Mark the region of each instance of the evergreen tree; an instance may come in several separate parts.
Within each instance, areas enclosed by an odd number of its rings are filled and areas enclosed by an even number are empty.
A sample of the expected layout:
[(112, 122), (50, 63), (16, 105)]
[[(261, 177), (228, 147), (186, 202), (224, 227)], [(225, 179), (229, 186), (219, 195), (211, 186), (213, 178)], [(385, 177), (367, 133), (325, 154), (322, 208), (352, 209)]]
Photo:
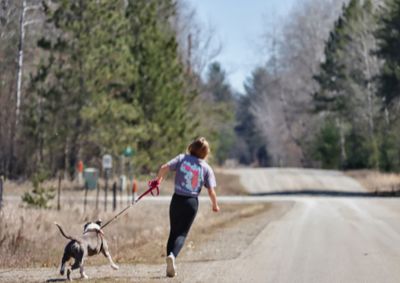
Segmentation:
[(110, 1), (104, 0), (91, 7), (90, 13), (95, 17), (100, 17), (104, 19), (93, 26), (91, 32), (91, 54), (87, 61), (90, 66), (90, 78), (88, 87), (92, 95), (89, 103), (83, 108), (83, 116), (90, 125), (88, 139), (92, 147), (95, 144), (101, 154), (108, 153), (118, 156), (127, 145), (136, 148), (138, 143), (146, 138), (145, 123), (143, 117), (143, 112), (138, 100), (133, 82), (137, 79), (138, 73), (137, 65), (128, 47), (133, 43), (130, 34), (130, 24), (125, 15), (125, 6), (123, 1)]
[[(379, 64), (372, 52), (375, 47), (375, 40), (373, 36), (373, 28), (375, 23), (374, 8), (371, 1), (352, 0), (343, 7), (343, 13), (337, 21), (329, 37), (325, 50), (325, 60), (321, 65), (320, 73), (315, 78), (321, 88), (314, 96), (315, 108), (317, 112), (324, 112), (332, 114), (337, 123), (340, 135), (341, 157), (341, 167), (353, 167), (357, 164), (370, 167), (378, 167), (378, 147), (376, 135), (375, 123), (378, 113), (378, 101), (374, 92), (373, 80), (377, 73)], [(348, 153), (348, 148), (361, 148), (367, 152), (359, 151)], [(359, 156), (354, 155), (360, 152)]]
[(234, 125), (235, 113), (235, 100), (224, 70), (218, 62), (214, 62), (209, 67), (204, 88), (206, 96), (209, 97), (207, 109), (208, 115), (211, 117), (212, 123), (207, 123), (207, 127), (209, 128), (210, 135), (210, 139), (214, 145), (214, 150), (216, 159), (219, 164), (223, 164), (225, 160), (229, 158), (231, 154), (231, 150), (235, 141)]
[(225, 71), (222, 68), (219, 62), (213, 62), (209, 67), (207, 75), (206, 86), (206, 91), (212, 94), (212, 97), (215, 102), (226, 102), (231, 103), (233, 99), (232, 91), (229, 84), (226, 80), (227, 80)]
[(392, 0), (387, 1), (386, 5), (381, 14), (380, 26), (376, 34), (378, 41), (378, 49), (377, 53), (380, 58), (383, 59), (383, 66), (379, 78), (379, 86), (378, 95), (384, 98), (385, 106), (389, 106), (400, 97), (400, 56), (399, 52), (400, 48), (400, 0)]
[(250, 164), (255, 162), (261, 166), (266, 166), (270, 165), (270, 160), (264, 140), (257, 126), (256, 119), (252, 110), (253, 103), (257, 103), (260, 102), (262, 93), (266, 90), (266, 77), (268, 76), (267, 71), (263, 68), (258, 68), (253, 71), (252, 75), (246, 82), (244, 86), (245, 88), (245, 94), (239, 98), (238, 104), (238, 108), (236, 116), (237, 123), (235, 130), (239, 138), (239, 143), (241, 139), (246, 144), (246, 148), (244, 148), (237, 153), (239, 161), (244, 164)]
[(48, 57), (39, 68), (37, 74), (32, 80), (32, 89), (37, 96), (32, 96), (26, 107), (26, 121), (27, 131), (31, 133), (38, 146), (37, 163), (42, 163), (46, 160), (48, 165), (54, 170), (58, 168), (69, 169), (68, 160), (71, 151), (80, 140), (82, 125), (81, 109), (89, 99), (89, 93), (87, 88), (88, 72), (85, 60), (89, 53), (88, 40), (93, 19), (88, 18), (89, 14), (87, 13), (89, 1), (60, 1), (54, 9), (49, 6), (47, 2), (43, 2), (48, 24), (49, 31), (38, 43), (43, 50), (47, 51)]
[(340, 135), (339, 130), (335, 123), (331, 120), (327, 120), (323, 125), (320, 130), (316, 137), (314, 146), (313, 147), (314, 149), (313, 156), (322, 163), (322, 168), (327, 169), (337, 169), (340, 165), (341, 160), (340, 159)]
[(400, 170), (400, 151), (398, 145), (400, 140), (399, 131), (399, 117), (397, 114), (397, 107), (400, 95), (400, 57), (399, 53), (400, 47), (400, 0), (390, 0), (385, 3), (380, 12), (379, 28), (377, 29), (376, 36), (378, 42), (377, 55), (383, 62), (378, 79), (378, 84), (377, 95), (383, 99), (383, 117), (381, 125), (381, 137), (382, 141), (380, 149), (381, 159), (381, 168), (387, 171)]
[(60, 1), (55, 7), (43, 4), (47, 15), (48, 33), (38, 43), (41, 48), (46, 51), (48, 58), (39, 66), (37, 74), (32, 78), (32, 89), (35, 94), (26, 106), (27, 115), (25, 122), (27, 136), (31, 136), (36, 146), (37, 164), (46, 161), (53, 171), (58, 168), (71, 169), (78, 158), (88, 158), (83, 150), (90, 150), (90, 154), (96, 153), (94, 157), (107, 152), (115, 155), (121, 152), (133, 135), (137, 136), (140, 111), (131, 96), (132, 91), (128, 83), (136, 75), (126, 40), (128, 31), (127, 20), (123, 17), (124, 13), (123, 1), (89, 1), (76, 0), (72, 1)]
[(138, 143), (138, 160), (148, 169), (155, 169), (160, 160), (167, 160), (172, 155), (183, 151), (189, 139), (195, 131), (196, 122), (194, 116), (189, 113), (189, 102), (191, 98), (191, 94), (186, 93), (184, 69), (179, 57), (175, 33), (169, 22), (177, 10), (173, 1), (141, 0), (129, 0), (126, 15), (130, 25), (130, 49), (138, 76), (131, 82), (139, 104), (143, 112), (146, 129), (146, 138)]

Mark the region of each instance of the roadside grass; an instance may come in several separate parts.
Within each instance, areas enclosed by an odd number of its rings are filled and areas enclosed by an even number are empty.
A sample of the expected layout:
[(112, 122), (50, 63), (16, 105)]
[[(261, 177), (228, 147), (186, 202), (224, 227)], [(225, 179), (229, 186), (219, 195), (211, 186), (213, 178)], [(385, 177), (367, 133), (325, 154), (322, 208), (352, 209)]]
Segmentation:
[(355, 179), (362, 185), (370, 192), (378, 193), (387, 192), (396, 193), (400, 191), (400, 174), (394, 173), (383, 173), (378, 171), (368, 170), (355, 170), (353, 171), (346, 171), (345, 174)]
[[(8, 204), (2, 210), (0, 220), (0, 264), (1, 268), (50, 267), (58, 267), (65, 246), (68, 241), (59, 232), (53, 222), (57, 222), (61, 224), (67, 234), (78, 236), (82, 234), (83, 225), (86, 221), (100, 219), (108, 220), (115, 214), (111, 212), (106, 213), (93, 211), (84, 214), (81, 207), (75, 206), (65, 207), (62, 211), (26, 208)], [(169, 229), (168, 203), (158, 203), (142, 202), (104, 229), (105, 235), (109, 243), (112, 256), (119, 263), (162, 263), (166, 254), (165, 249)], [(207, 203), (201, 203), (200, 208), (189, 239), (189, 245), (195, 243), (206, 234), (210, 234), (229, 225), (233, 225), (241, 219), (255, 215), (269, 208), (264, 205), (236, 205), (221, 204), (221, 213), (215, 214)], [(106, 258), (100, 255), (88, 259), (88, 265), (107, 264)]]
[[(215, 171), (217, 182), (217, 188), (216, 190), (218, 195), (247, 195), (245, 188), (240, 184), (240, 177), (221, 173), (218, 169)], [(4, 195), (10, 195), (21, 196), (26, 192), (30, 192), (33, 188), (31, 182), (27, 181), (10, 181), (6, 180), (4, 187)], [(63, 179), (61, 184), (62, 194), (68, 194), (72, 192), (83, 192), (83, 186), (81, 186), (75, 182), (69, 180)], [(173, 175), (169, 174), (168, 178), (163, 183), (160, 192), (161, 195), (170, 195), (173, 190)], [(144, 191), (147, 187), (147, 181), (151, 179), (151, 176), (139, 176), (137, 182), (139, 191)], [(43, 187), (49, 188), (51, 187), (57, 190), (58, 186), (58, 180), (53, 179), (43, 183)], [(115, 176), (113, 179), (109, 180), (108, 185), (110, 192), (112, 185), (115, 181), (119, 187), (119, 179)], [(101, 179), (99, 181), (100, 191), (104, 193), (105, 184), (105, 180)], [(129, 181), (126, 188), (131, 191), (132, 187)], [(95, 195), (95, 190), (90, 190), (89, 195)], [(125, 195), (128, 192), (124, 192)]]
[[(85, 222), (100, 219), (105, 221), (111, 218), (123, 207), (127, 205), (119, 200), (116, 212), (111, 212), (111, 203), (108, 204), (108, 212), (103, 211), (104, 184), (101, 184), (99, 210), (96, 211), (94, 202), (89, 202), (85, 213), (83, 205), (84, 190), (72, 182), (63, 181), (61, 196), (64, 197), (60, 211), (55, 210), (57, 197), (51, 203), (52, 209), (38, 209), (30, 208), (18, 201), (6, 202), (4, 207), (0, 213), (0, 264), (1, 268), (32, 267), (58, 267), (67, 240), (59, 233), (53, 222), (58, 222), (69, 235), (80, 236)], [(165, 255), (165, 248), (169, 230), (169, 203), (158, 203), (142, 201), (119, 218), (105, 229), (105, 234), (110, 246), (110, 250), (113, 257), (118, 263), (158, 263), (163, 262)], [(201, 203), (197, 217), (190, 235), (189, 246), (205, 236), (203, 234), (210, 234), (229, 225), (233, 225), (241, 219), (255, 215), (267, 209), (266, 205), (257, 205), (221, 204), (221, 213), (215, 214), (208, 203)], [(240, 186), (238, 178), (228, 175), (217, 173), (218, 188), (216, 192), (220, 195), (232, 195), (245, 194), (244, 188)], [(29, 182), (19, 183), (7, 181), (5, 185), (5, 195), (21, 196), (25, 192), (31, 190), (32, 186)], [(168, 179), (163, 185), (161, 192), (165, 195), (172, 195), (173, 187), (172, 179)], [(106, 259), (100, 254), (87, 260), (89, 265), (106, 264)], [(52, 180), (45, 183), (46, 187), (57, 187), (57, 180)], [(139, 193), (147, 188), (145, 181), (139, 181)], [(96, 196), (96, 190), (89, 191), (89, 196)], [(69, 195), (81, 197), (79, 201), (74, 198), (68, 199)], [(109, 201), (111, 198), (111, 190), (108, 194)], [(202, 195), (208, 195), (203, 190)]]

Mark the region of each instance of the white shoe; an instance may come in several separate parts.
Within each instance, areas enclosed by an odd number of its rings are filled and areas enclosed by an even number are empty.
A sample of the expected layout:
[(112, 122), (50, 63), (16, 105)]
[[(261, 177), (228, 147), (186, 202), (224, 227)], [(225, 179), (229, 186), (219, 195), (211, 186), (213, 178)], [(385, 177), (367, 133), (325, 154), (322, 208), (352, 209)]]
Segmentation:
[(166, 273), (167, 277), (175, 277), (177, 275), (176, 270), (175, 260), (175, 256), (171, 253), (166, 259), (167, 267)]

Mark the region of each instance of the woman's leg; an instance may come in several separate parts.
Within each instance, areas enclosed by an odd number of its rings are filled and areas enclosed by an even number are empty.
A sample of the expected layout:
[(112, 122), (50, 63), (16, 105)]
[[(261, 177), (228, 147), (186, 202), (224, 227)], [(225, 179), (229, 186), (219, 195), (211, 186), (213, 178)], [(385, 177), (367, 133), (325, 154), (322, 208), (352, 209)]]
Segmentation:
[(187, 197), (176, 195), (174, 195), (171, 202), (170, 209), (170, 233), (167, 245), (167, 254), (169, 256), (171, 252), (176, 258), (183, 246), (192, 224), (195, 218), (198, 208), (198, 199), (193, 197)]

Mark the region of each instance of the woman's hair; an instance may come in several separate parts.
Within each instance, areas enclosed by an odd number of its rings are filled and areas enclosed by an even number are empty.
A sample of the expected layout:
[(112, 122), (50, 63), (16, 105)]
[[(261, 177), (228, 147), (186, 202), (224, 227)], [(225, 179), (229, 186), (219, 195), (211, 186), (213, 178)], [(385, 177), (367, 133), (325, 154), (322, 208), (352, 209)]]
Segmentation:
[(203, 137), (198, 137), (200, 138), (195, 139), (188, 147), (187, 149), (188, 153), (196, 157), (201, 159), (205, 159), (210, 152), (210, 149), (208, 141)]

